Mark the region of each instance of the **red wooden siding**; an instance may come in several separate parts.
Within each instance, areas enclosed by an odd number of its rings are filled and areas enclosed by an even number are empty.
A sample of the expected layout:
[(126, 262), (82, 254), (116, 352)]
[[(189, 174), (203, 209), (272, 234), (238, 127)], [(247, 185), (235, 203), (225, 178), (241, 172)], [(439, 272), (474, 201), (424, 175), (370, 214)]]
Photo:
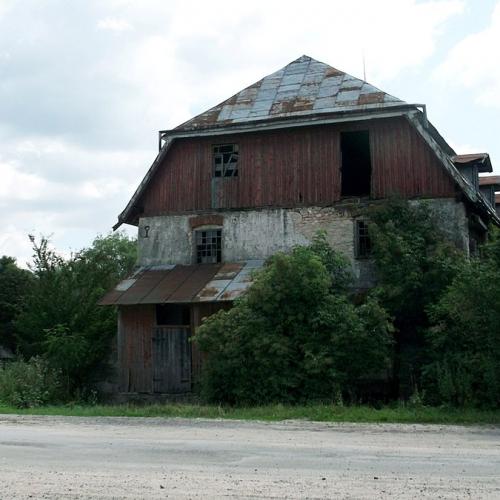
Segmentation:
[(119, 312), (118, 335), (118, 352), (119, 384), (121, 392), (152, 392), (152, 365), (151, 352), (152, 342), (151, 338), (156, 319), (155, 318), (155, 305), (131, 305), (120, 307)]
[[(151, 304), (129, 305), (119, 307), (118, 338), (118, 353), (119, 387), (120, 392), (153, 393), (153, 387), (152, 336), (156, 323), (155, 305)], [(189, 335), (193, 335), (197, 328), (202, 322), (203, 318), (211, 315), (222, 309), (231, 309), (232, 303), (198, 303), (191, 305), (191, 331)], [(196, 384), (199, 380), (200, 373), (204, 355), (198, 348), (196, 343), (191, 344), (191, 356), (192, 382)]]
[(351, 130), (369, 130), (372, 159), (372, 198), (381, 198), (397, 193), (405, 197), (426, 196), (438, 197), (454, 195), (454, 185), (430, 149), (411, 126), (403, 118), (397, 118), (341, 125), (319, 126), (246, 134), (175, 140), (164, 164), (159, 169), (143, 196), (142, 203), (144, 215), (207, 210), (212, 208), (211, 186), (212, 174), (212, 145), (222, 143), (238, 143), (240, 154), (237, 178), (218, 178), (223, 183), (218, 208), (244, 208), (274, 206), (327, 205), (340, 200), (341, 179), (340, 174), (340, 132)]
[(430, 148), (424, 141), (418, 133), (406, 120), (378, 120), (375, 126), (370, 127), (370, 144), (372, 156), (372, 198), (384, 198), (394, 194), (409, 198), (421, 196), (432, 197), (447, 197), (454, 195), (454, 184)]

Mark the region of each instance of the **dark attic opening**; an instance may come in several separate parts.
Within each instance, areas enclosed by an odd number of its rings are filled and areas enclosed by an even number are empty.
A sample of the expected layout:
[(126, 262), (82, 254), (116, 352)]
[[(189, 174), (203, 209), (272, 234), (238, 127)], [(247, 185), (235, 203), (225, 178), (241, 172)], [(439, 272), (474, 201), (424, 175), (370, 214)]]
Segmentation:
[(369, 140), (369, 135), (368, 131), (355, 131), (351, 132), (341, 132), (341, 156), (342, 160), (341, 171), (342, 180), (341, 189), (341, 196), (346, 197), (352, 196), (361, 197), (370, 195), (371, 187), (371, 160)]
[(159, 326), (190, 326), (190, 306), (187, 304), (156, 304), (156, 324)]

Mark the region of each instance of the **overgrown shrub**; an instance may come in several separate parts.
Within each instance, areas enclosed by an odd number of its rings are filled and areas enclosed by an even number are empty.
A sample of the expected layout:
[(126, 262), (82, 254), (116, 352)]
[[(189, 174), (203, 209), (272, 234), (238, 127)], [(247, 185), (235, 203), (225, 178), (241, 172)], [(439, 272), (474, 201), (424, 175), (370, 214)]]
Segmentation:
[(59, 374), (56, 370), (50, 368), (48, 363), (40, 357), (35, 357), (28, 361), (15, 361), (6, 365), (5, 369), (0, 370), (0, 403), (3, 404), (20, 408), (26, 408), (35, 407), (57, 402), (62, 397), (62, 389)]
[(447, 404), (463, 406), (481, 406), (498, 407), (500, 402), (500, 268), (494, 258), (487, 257), (483, 260), (475, 259), (461, 271), (437, 303), (429, 308), (432, 324), (426, 334), (428, 345), (423, 371), (424, 375), (423, 384), (429, 402), (435, 404)]
[(393, 397), (408, 397), (420, 384), (421, 369), (424, 362), (425, 337), (424, 333), (430, 325), (428, 311), (429, 307), (436, 303), (466, 262), (465, 255), (444, 235), (430, 206), (426, 202), (412, 203), (406, 200), (394, 199), (387, 202), (371, 206), (366, 213), (369, 220), (369, 230), (372, 241), (373, 257), (377, 273), (377, 285), (371, 293), (389, 312), (393, 318), (396, 331), (395, 337), (394, 380)]
[(123, 235), (116, 234), (97, 238), (90, 247), (79, 252), (68, 259), (64, 259), (51, 250), (45, 238), (38, 244), (33, 240), (35, 254), (32, 269), (34, 278), (24, 302), (24, 306), (15, 323), (19, 349), (26, 358), (40, 354), (50, 362), (50, 366), (62, 374), (69, 394), (75, 394), (87, 388), (107, 374), (111, 343), (116, 331), (116, 310), (112, 307), (102, 307), (97, 304), (101, 297), (131, 270), (135, 262), (136, 252), (136, 242)]
[(208, 355), (203, 371), (202, 388), (204, 397), (213, 402), (227, 402), (233, 404), (260, 404), (272, 402), (294, 403), (315, 400), (334, 400), (341, 394), (351, 400), (359, 398), (359, 388), (362, 377), (379, 377), (389, 366), (390, 324), (386, 313), (374, 299), (359, 307), (351, 303), (345, 291), (348, 272), (347, 261), (328, 247), (323, 236), (319, 236), (311, 247), (297, 247), (289, 254), (279, 253), (270, 258), (263, 270), (258, 273), (252, 286), (244, 297), (238, 300), (230, 311), (222, 311), (208, 318), (198, 330), (195, 340)]

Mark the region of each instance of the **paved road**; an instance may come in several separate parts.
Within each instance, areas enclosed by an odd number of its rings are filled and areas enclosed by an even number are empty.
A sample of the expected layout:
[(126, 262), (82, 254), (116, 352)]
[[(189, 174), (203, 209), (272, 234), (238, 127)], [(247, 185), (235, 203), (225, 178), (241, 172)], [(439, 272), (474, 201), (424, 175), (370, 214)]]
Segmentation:
[(287, 498), (500, 498), (500, 428), (405, 425), (327, 424), (288, 422), (273, 424), (206, 420), (0, 416), (0, 498)]

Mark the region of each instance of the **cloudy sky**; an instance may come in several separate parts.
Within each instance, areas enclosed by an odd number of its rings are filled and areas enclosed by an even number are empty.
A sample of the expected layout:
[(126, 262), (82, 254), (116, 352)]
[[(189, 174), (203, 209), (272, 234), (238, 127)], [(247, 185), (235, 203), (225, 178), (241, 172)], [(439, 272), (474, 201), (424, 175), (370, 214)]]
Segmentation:
[(367, 81), (406, 101), (427, 104), (429, 117), (457, 152), (490, 152), (495, 169), (500, 172), (500, 56), (500, 0), (401, 0), (257, 1), (71, 0), (0, 0), (0, 254), (16, 256), (22, 266), (31, 256), (28, 233), (47, 235), (64, 255), (88, 245), (97, 234), (107, 234), (157, 153), (157, 130), (171, 128), (219, 102), (303, 54), (307, 55), (362, 78), (365, 53)]

